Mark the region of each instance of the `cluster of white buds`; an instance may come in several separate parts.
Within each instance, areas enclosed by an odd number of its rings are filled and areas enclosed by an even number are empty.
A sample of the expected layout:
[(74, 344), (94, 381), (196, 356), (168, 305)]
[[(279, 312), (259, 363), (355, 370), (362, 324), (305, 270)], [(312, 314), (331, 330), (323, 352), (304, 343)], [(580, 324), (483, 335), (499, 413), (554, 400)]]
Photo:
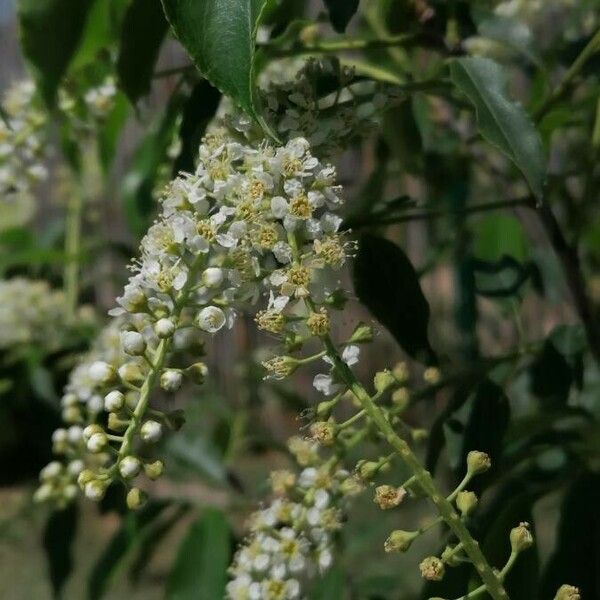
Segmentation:
[(21, 347), (34, 344), (45, 352), (51, 352), (63, 347), (76, 328), (94, 324), (94, 315), (89, 307), (81, 307), (72, 323), (66, 326), (64, 322), (64, 293), (60, 290), (53, 290), (46, 280), (32, 280), (21, 277), (0, 281), (0, 349), (17, 351)]
[(333, 537), (342, 524), (342, 512), (346, 499), (360, 489), (352, 476), (333, 461), (326, 461), (320, 455), (318, 445), (299, 438), (291, 438), (289, 446), (304, 469), (298, 474), (285, 469), (271, 473), (272, 488), (275, 498), (265, 507), (251, 516), (249, 535), (237, 552), (230, 570), (233, 579), (228, 583), (226, 597), (230, 600), (292, 600), (306, 597), (307, 585), (313, 576), (328, 569), (332, 565), (334, 548)]
[(45, 165), (47, 146), (46, 132), (47, 116), (35, 95), (35, 85), (31, 80), (14, 83), (5, 94), (0, 112), (0, 229), (21, 226), (30, 220), (35, 210), (34, 190), (37, 185), (48, 177)]
[(91, 114), (97, 119), (101, 121), (105, 119), (114, 105), (115, 98), (117, 91), (117, 87), (113, 76), (108, 76), (101, 84), (86, 91), (84, 95), (84, 100)]

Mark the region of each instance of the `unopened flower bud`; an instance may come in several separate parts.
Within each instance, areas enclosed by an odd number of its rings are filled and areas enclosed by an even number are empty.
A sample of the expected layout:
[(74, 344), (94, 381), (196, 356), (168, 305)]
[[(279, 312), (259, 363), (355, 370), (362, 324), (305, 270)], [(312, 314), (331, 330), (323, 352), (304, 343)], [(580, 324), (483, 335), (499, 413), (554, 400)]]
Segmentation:
[(122, 347), (125, 353), (134, 356), (140, 356), (145, 352), (146, 344), (143, 335), (136, 331), (126, 331), (121, 334)]
[(402, 387), (395, 390), (392, 395), (392, 401), (395, 407), (398, 412), (403, 412), (408, 406), (410, 402), (410, 395), (408, 390), (406, 387)]
[(103, 498), (106, 491), (106, 485), (100, 481), (96, 480), (92, 480), (85, 484), (84, 489), (84, 493), (87, 498), (93, 501), (99, 501)]
[(78, 485), (83, 489), (86, 484), (94, 480), (95, 476), (94, 472), (90, 469), (83, 469), (80, 473), (77, 479)]
[(126, 501), (128, 508), (132, 510), (136, 510), (143, 506), (147, 499), (147, 495), (143, 491), (138, 488), (131, 488), (127, 494)]
[(467, 471), (469, 475), (475, 475), (483, 473), (487, 471), (491, 468), (491, 460), (488, 454), (478, 451), (470, 451), (467, 456)]
[(374, 501), (381, 509), (386, 510), (397, 507), (403, 500), (406, 495), (406, 490), (402, 487), (396, 487), (388, 485), (381, 485), (376, 488), (375, 492)]
[(209, 306), (202, 309), (197, 316), (195, 322), (200, 329), (209, 333), (215, 333), (221, 329), (225, 325), (226, 321), (225, 313), (219, 308), (215, 306)]
[(102, 451), (106, 446), (108, 442), (108, 438), (104, 432), (92, 434), (86, 444), (87, 449), (92, 453), (98, 453)]
[(438, 383), (441, 379), (441, 374), (438, 368), (434, 367), (429, 367), (424, 371), (423, 376), (424, 381), (430, 385), (434, 385)]
[(63, 410), (61, 414), (62, 415), (62, 419), (65, 423), (72, 424), (79, 423), (83, 422), (83, 417), (80, 408), (75, 406), (71, 406)]
[(554, 600), (581, 600), (580, 590), (573, 586), (565, 584), (560, 587), (557, 592)]
[(155, 462), (145, 464), (143, 468), (146, 475), (149, 479), (154, 480), (158, 479), (162, 474), (164, 470), (164, 463), (159, 460), (153, 461)]
[(125, 403), (125, 397), (123, 393), (117, 390), (113, 390), (106, 395), (104, 399), (104, 407), (107, 412), (116, 412), (120, 410), (124, 407)]
[(88, 372), (91, 379), (98, 384), (102, 384), (103, 385), (107, 384), (113, 380), (115, 376), (115, 372), (113, 367), (109, 364), (103, 361), (96, 361), (90, 365)]
[(123, 478), (128, 479), (135, 477), (139, 474), (141, 468), (141, 464), (139, 459), (133, 456), (126, 456), (120, 461), (119, 466), (119, 472)]
[(423, 578), (429, 581), (440, 581), (443, 579), (445, 572), (444, 563), (439, 558), (431, 556), (426, 558), (421, 562), (419, 567)]
[(164, 339), (170, 337), (174, 334), (176, 327), (174, 323), (171, 319), (167, 318), (161, 318), (156, 322), (154, 326), (154, 330), (158, 338)]
[(456, 500), (456, 505), (462, 516), (466, 516), (471, 513), (478, 503), (478, 499), (475, 493), (471, 491), (462, 491), (457, 494)]
[(82, 433), (83, 439), (87, 442), (94, 434), (99, 433), (103, 433), (103, 430), (101, 426), (97, 424), (90, 424), (83, 429)]
[(360, 461), (357, 466), (358, 473), (361, 479), (366, 480), (370, 479), (379, 472), (380, 468), (380, 463), (373, 461)]
[(511, 548), (513, 552), (520, 552), (527, 549), (533, 545), (533, 537), (531, 533), (529, 523), (523, 522), (511, 530), (510, 535)]
[(156, 421), (152, 420), (147, 420), (142, 426), (140, 432), (141, 437), (144, 442), (154, 443), (159, 441), (161, 437), (162, 433), (162, 428), (161, 424)]
[(348, 477), (342, 481), (339, 488), (341, 493), (346, 496), (355, 496), (362, 492), (364, 488), (364, 484), (357, 476), (353, 475), (353, 476)]
[(391, 386), (395, 383), (395, 379), (391, 372), (387, 370), (381, 371), (376, 373), (374, 379), (374, 387), (377, 393), (383, 393)]
[(458, 550), (454, 547), (450, 546), (446, 546), (441, 556), (442, 561), (448, 566), (453, 567), (460, 566), (461, 562), (458, 556)]
[(129, 421), (121, 419), (115, 413), (111, 412), (108, 416), (108, 427), (110, 430), (118, 432), (126, 430), (129, 424)]
[(145, 379), (144, 375), (138, 363), (134, 362), (128, 362), (119, 367), (118, 372), (119, 376), (124, 383), (133, 385), (137, 385), (142, 384)]
[(185, 376), (191, 381), (196, 384), (199, 385), (203, 384), (206, 377), (208, 373), (208, 368), (204, 362), (198, 362), (191, 365), (187, 368), (184, 371)]
[(312, 439), (323, 445), (330, 445), (334, 443), (336, 434), (336, 423), (329, 421), (319, 421), (311, 424), (310, 429)]
[(160, 384), (161, 388), (168, 392), (176, 392), (181, 386), (183, 377), (182, 372), (174, 369), (166, 369), (161, 375), (160, 380)]
[(33, 496), (33, 500), (37, 503), (41, 503), (49, 501), (52, 497), (54, 492), (54, 488), (50, 483), (45, 483), (38, 488), (35, 492)]
[(205, 286), (209, 288), (215, 288), (219, 287), (222, 283), (224, 279), (224, 273), (223, 269), (216, 267), (209, 267), (203, 272), (202, 277), (202, 281)]
[(418, 536), (418, 532), (401, 530), (394, 530), (387, 539), (384, 544), (384, 550), (389, 553), (394, 552), (406, 552), (410, 547), (413, 541)]
[(373, 337), (373, 332), (372, 327), (364, 323), (360, 322), (356, 327), (347, 343), (361, 343), (368, 342), (372, 341)]
[(412, 437), (412, 438), (416, 443), (420, 443), (426, 441), (429, 435), (429, 433), (426, 429), (420, 428), (416, 428), (418, 429), (413, 429), (411, 433)]
[(392, 372), (395, 378), (400, 382), (406, 382), (409, 377), (409, 372), (408, 367), (406, 363), (400, 360), (393, 368)]
[(43, 468), (40, 472), (39, 479), (43, 482), (47, 482), (57, 477), (62, 473), (63, 467), (61, 463), (57, 461), (52, 461)]

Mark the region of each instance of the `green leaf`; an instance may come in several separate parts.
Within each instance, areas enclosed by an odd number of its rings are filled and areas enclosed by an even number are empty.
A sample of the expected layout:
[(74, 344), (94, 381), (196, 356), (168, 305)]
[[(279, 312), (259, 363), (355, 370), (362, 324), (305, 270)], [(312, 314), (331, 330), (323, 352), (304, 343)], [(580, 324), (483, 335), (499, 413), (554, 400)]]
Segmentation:
[(78, 508), (76, 504), (71, 504), (65, 509), (51, 513), (46, 523), (43, 536), (43, 544), (48, 564), (54, 598), (60, 598), (62, 590), (73, 568), (73, 556), (72, 547), (77, 530), (78, 518)]
[(167, 31), (168, 25), (163, 12), (160, 0), (133, 0), (126, 12), (122, 30), (117, 66), (119, 85), (133, 103), (150, 91), (154, 69), (161, 45)]
[(124, 570), (127, 558), (133, 549), (139, 545), (143, 538), (144, 529), (156, 519), (169, 505), (169, 501), (152, 501), (137, 512), (131, 512), (126, 515), (121, 526), (111, 539), (93, 568), (88, 584), (88, 600), (99, 600), (104, 597), (114, 579), (118, 573)]
[(130, 113), (131, 107), (126, 97), (123, 93), (119, 92), (115, 96), (113, 106), (99, 130), (98, 135), (98, 149), (100, 162), (105, 173), (108, 172), (115, 157), (118, 140), (124, 125)]
[(478, 126), (482, 136), (512, 160), (523, 174), (534, 194), (538, 197), (542, 196), (546, 168), (541, 139), (534, 125), (522, 106), (510, 100), (505, 93), (507, 77), (503, 68), (492, 60), (477, 57), (453, 59), (450, 66), (451, 78), (454, 83), (467, 97), (476, 109)]
[(421, 289), (417, 273), (407, 257), (399, 247), (384, 238), (369, 234), (361, 237), (357, 256), (354, 263), (354, 288), (359, 299), (390, 332), (401, 346), (411, 357), (427, 362), (432, 362), (436, 359), (428, 338), (428, 328), (430, 312), (429, 305)]
[(141, 235), (147, 230), (157, 204), (153, 194), (159, 172), (159, 167), (168, 159), (167, 151), (173, 139), (174, 130), (185, 96), (179, 92), (174, 92), (164, 112), (151, 126), (149, 132), (139, 145), (134, 154), (131, 167), (123, 180), (123, 190), (122, 199), (126, 220), (132, 232)]
[(174, 163), (173, 169), (174, 175), (182, 171), (191, 173), (195, 167), (200, 142), (208, 124), (216, 112), (222, 95), (208, 81), (202, 80), (197, 83), (184, 107), (179, 133), (181, 148), (180, 152)]
[(93, 0), (19, 0), (17, 7), (21, 42), (23, 53), (46, 104), (52, 108), (55, 102), (57, 89), (79, 44)]
[(346, 590), (344, 571), (340, 568), (335, 567), (330, 570), (316, 582), (310, 596), (310, 600), (345, 600), (348, 596)]
[(254, 76), (255, 36), (261, 15), (269, 0), (204, 0), (200, 3), (196, 0), (162, 0), (167, 18), (176, 36), (180, 41), (204, 76), (215, 86), (253, 117), (257, 118), (254, 94)]
[(212, 600), (224, 597), (225, 587), (227, 580), (227, 570), (230, 561), (232, 546), (230, 529), (222, 512), (216, 509), (208, 509), (190, 528), (181, 545), (172, 570), (168, 578), (166, 596), (167, 600)]
[(358, 9), (359, 5), (359, 0), (323, 0), (328, 10), (330, 22), (337, 33), (343, 33), (352, 17)]
[(498, 261), (504, 256), (510, 256), (521, 262), (528, 258), (529, 250), (527, 240), (520, 222), (515, 216), (499, 214), (497, 215), (490, 215), (478, 221), (474, 228), (473, 253), (478, 258), (489, 261)]
[(561, 584), (569, 584), (580, 588), (581, 598), (600, 598), (600, 513), (597, 509), (600, 505), (600, 474), (585, 473), (574, 482), (566, 495), (562, 508), (556, 548), (547, 565), (543, 578), (541, 598), (552, 598)]

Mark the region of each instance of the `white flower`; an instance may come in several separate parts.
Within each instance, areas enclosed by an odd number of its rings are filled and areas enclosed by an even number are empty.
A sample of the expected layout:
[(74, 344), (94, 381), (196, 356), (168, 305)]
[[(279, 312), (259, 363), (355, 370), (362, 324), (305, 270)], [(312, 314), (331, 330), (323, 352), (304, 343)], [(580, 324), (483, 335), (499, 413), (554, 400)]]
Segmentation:
[(213, 306), (209, 306), (202, 309), (196, 318), (196, 322), (199, 328), (210, 333), (214, 333), (220, 330), (225, 325), (226, 321), (225, 313), (220, 308)]
[(317, 374), (313, 380), (313, 385), (317, 390), (325, 395), (331, 395), (339, 390), (341, 386), (333, 381), (333, 376), (326, 374)]

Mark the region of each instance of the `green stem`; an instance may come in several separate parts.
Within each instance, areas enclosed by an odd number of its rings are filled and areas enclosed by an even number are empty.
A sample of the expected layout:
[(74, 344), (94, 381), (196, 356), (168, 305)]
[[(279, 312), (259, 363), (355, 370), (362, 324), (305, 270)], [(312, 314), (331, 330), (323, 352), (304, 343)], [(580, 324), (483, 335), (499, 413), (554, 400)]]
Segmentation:
[(477, 543), (472, 537), (468, 530), (451, 504), (440, 491), (430, 474), (422, 465), (406, 441), (399, 437), (378, 406), (373, 403), (369, 394), (358, 381), (352, 371), (340, 357), (331, 338), (327, 336), (323, 339), (329, 356), (332, 360), (340, 377), (359, 401), (386, 440), (397, 452), (411, 470), (420, 486), (437, 509), (440, 516), (453, 531), (478, 572), (487, 590), (494, 600), (506, 600), (508, 596), (501, 582), (487, 561)]
[[(118, 451), (119, 461), (131, 452), (135, 436), (141, 427), (143, 418), (147, 410), (150, 397), (159, 376), (163, 368), (172, 343), (172, 337), (161, 340), (154, 354), (149, 371), (140, 389), (140, 396), (131, 417), (130, 423), (123, 435), (123, 441)], [(200, 255), (194, 261), (190, 268), (186, 285), (182, 288), (177, 297), (171, 317), (177, 322), (182, 311), (186, 306), (191, 291), (195, 273), (200, 269), (203, 262), (204, 256)], [(114, 475), (118, 470), (118, 460), (110, 470), (109, 475)]]
[(259, 47), (264, 50), (272, 57), (296, 56), (310, 54), (324, 54), (348, 51), (368, 50), (401, 47), (412, 47), (419, 46), (437, 49), (445, 53), (449, 50), (440, 38), (419, 33), (417, 34), (404, 34), (375, 38), (344, 38), (311, 42), (296, 41), (290, 48), (282, 49), (271, 42), (263, 44)]
[(457, 214), (466, 215), (475, 213), (502, 209), (522, 206), (533, 208), (534, 206), (531, 196), (502, 201), (488, 202), (477, 204), (473, 204), (453, 213), (447, 210), (441, 209), (433, 209), (390, 217), (374, 215), (361, 218), (348, 218), (342, 225), (343, 229), (389, 225), (421, 220), (426, 220), (435, 219), (448, 216), (451, 214)]
[(555, 104), (565, 96), (574, 80), (580, 73), (587, 62), (596, 53), (600, 51), (600, 28), (580, 53), (567, 71), (559, 84), (550, 95), (538, 108), (534, 113), (534, 119), (539, 122)]
[(82, 187), (79, 183), (77, 190), (72, 193), (68, 202), (65, 224), (65, 261), (63, 282), (65, 297), (65, 312), (67, 321), (73, 321), (77, 306), (79, 291), (79, 260), (81, 241), (81, 224), (83, 208), (83, 192)]

